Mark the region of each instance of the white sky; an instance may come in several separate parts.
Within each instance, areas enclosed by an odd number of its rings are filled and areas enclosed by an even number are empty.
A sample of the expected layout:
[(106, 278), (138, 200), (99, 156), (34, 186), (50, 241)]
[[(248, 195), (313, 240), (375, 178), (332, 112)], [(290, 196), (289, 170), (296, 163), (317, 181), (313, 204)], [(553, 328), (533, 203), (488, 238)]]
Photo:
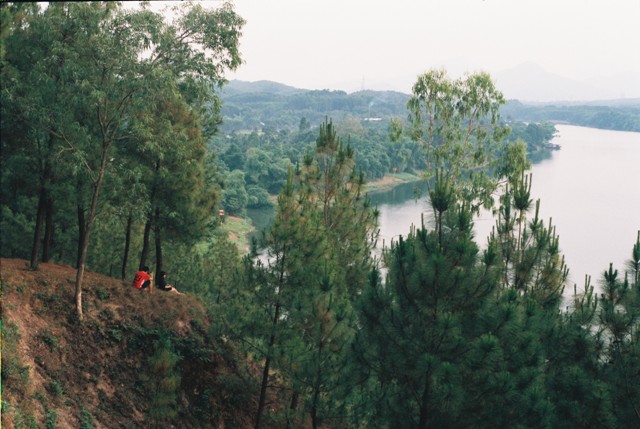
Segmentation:
[[(228, 74), (227, 78), (250, 81), (270, 80), (305, 89), (339, 89), (350, 91), (362, 89), (388, 89), (409, 92), (418, 74), (435, 67), (445, 67), (453, 77), (468, 71), (482, 70), (494, 74), (527, 62), (533, 62), (549, 72), (580, 81), (623, 73), (640, 73), (640, 0), (315, 0), (232, 0), (237, 13), (247, 21), (241, 41), (241, 53), (245, 63), (236, 71)], [(219, 6), (223, 0), (200, 1), (207, 6)], [(155, 6), (172, 2), (153, 2)]]
[(302, 88), (358, 90), (362, 86), (372, 89), (393, 89), (408, 92), (417, 75), (433, 67), (446, 66), (453, 75), (466, 71), (483, 70), (493, 73), (530, 61), (553, 73), (580, 80), (593, 77), (633, 71), (640, 72), (640, 0), (322, 0), (235, 0), (236, 10), (247, 22), (241, 42), (241, 50), (245, 63), (228, 78), (252, 81), (271, 80)]

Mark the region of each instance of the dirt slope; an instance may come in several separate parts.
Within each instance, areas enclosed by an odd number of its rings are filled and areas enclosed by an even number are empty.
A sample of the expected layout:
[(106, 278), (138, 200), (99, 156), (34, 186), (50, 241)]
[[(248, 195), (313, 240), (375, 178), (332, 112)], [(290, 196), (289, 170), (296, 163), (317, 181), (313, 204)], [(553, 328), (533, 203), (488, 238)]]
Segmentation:
[[(149, 295), (131, 287), (130, 283), (87, 272), (83, 288), (85, 322), (77, 323), (73, 306), (75, 268), (42, 263), (38, 271), (30, 271), (25, 260), (1, 259), (0, 271), (2, 284), (2, 365), (2, 427), (30, 427), (35, 422), (40, 427), (74, 428), (215, 427), (251, 427), (250, 411), (255, 409), (257, 378), (256, 371), (249, 368), (233, 346), (212, 334), (215, 321), (210, 319), (201, 303), (187, 294), (179, 296), (158, 291)], [(160, 338), (169, 338), (173, 355), (180, 356), (174, 365), (169, 359), (158, 365), (150, 365), (150, 357), (159, 356)], [(171, 399), (168, 406), (158, 392), (158, 386), (165, 386)], [(178, 386), (172, 386), (167, 375), (172, 372), (180, 375)], [(167, 418), (161, 414), (164, 409), (172, 410)]]

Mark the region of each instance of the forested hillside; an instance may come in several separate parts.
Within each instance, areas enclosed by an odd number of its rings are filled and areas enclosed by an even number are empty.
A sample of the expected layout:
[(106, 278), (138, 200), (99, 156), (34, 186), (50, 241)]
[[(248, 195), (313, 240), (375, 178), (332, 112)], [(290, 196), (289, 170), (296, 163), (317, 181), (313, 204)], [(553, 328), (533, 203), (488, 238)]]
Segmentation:
[(595, 128), (626, 131), (640, 132), (640, 100), (620, 100), (616, 102), (586, 103), (582, 105), (569, 105), (560, 103), (552, 104), (527, 105), (514, 100), (509, 102), (502, 110), (503, 116), (519, 121), (542, 122), (546, 121), (563, 122), (576, 125)]
[[(410, 95), (370, 92), (302, 91), (270, 82), (225, 84), (224, 73), (241, 65), (240, 38), (244, 22), (228, 2), (208, 10), (198, 4), (178, 3), (171, 21), (148, 8), (124, 8), (118, 3), (51, 2), (2, 4), (0, 245), (3, 311), (2, 425), (17, 428), (54, 427), (345, 428), (638, 428), (640, 420), (640, 237), (629, 237), (629, 259), (624, 267), (593, 267), (603, 274), (578, 286), (568, 284), (560, 238), (551, 219), (540, 218), (540, 202), (531, 193), (530, 157), (546, 154), (555, 131), (553, 124), (505, 120), (500, 113), (506, 101), (487, 73), (473, 73), (454, 80), (442, 69), (418, 75)], [(368, 180), (399, 173), (423, 179), (430, 210), (409, 230), (382, 246), (378, 241), (378, 211), (368, 199)], [(239, 249), (237, 225), (246, 208), (273, 205), (274, 221), (248, 249)], [(495, 226), (488, 237), (474, 237), (473, 222), (483, 208), (494, 214)], [(143, 270), (155, 274), (153, 294), (130, 286)], [(161, 271), (182, 295), (161, 291)]]
[[(411, 95), (390, 91), (363, 90), (349, 94), (342, 91), (314, 91), (295, 88), (269, 81), (253, 82), (231, 81), (222, 92), (224, 124), (222, 129), (227, 132), (245, 130), (259, 130), (265, 127), (293, 130), (297, 129), (302, 117), (312, 124), (317, 124), (328, 115), (338, 122), (342, 121), (345, 117), (389, 119), (395, 117), (404, 119), (406, 115), (406, 103)], [(640, 131), (640, 99), (620, 100), (577, 103), (548, 103), (526, 104), (516, 100), (509, 100), (500, 110), (501, 115), (510, 122), (564, 122), (576, 125), (596, 128), (627, 131)]]

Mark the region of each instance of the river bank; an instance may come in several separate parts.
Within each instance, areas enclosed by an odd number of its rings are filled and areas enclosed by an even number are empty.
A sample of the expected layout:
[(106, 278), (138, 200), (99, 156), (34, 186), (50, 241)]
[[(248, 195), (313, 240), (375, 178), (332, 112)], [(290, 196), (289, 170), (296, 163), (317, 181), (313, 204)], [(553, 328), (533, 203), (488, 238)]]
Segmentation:
[[(275, 207), (278, 201), (273, 197), (273, 206), (250, 209), (247, 210), (247, 214), (241, 217), (228, 217), (227, 222), (222, 223), (220, 227), (223, 232), (229, 239), (237, 244), (241, 252), (248, 252), (250, 242), (252, 237), (260, 238), (261, 232), (271, 224), (275, 214)], [(414, 183), (423, 179), (419, 175), (408, 173), (388, 174), (381, 179), (366, 183), (365, 188), (366, 192), (370, 194), (377, 194), (387, 192), (392, 190), (403, 184)]]
[(401, 184), (405, 183), (409, 183), (418, 181), (422, 179), (422, 177), (418, 175), (410, 173), (395, 173), (393, 174), (389, 174), (378, 180), (369, 182), (366, 183), (365, 188), (368, 193), (372, 193), (383, 192), (391, 190), (395, 187)]

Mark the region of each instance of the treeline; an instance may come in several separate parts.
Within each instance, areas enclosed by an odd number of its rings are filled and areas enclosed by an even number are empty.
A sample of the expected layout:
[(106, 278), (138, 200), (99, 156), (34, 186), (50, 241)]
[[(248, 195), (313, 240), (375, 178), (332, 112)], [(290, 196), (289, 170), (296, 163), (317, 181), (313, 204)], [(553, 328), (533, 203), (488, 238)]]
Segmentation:
[(614, 130), (640, 132), (640, 101), (626, 105), (609, 105), (605, 106), (591, 105), (528, 105), (512, 100), (503, 107), (502, 114), (507, 118), (520, 121), (545, 122), (543, 121), (564, 122), (576, 125), (595, 128)]
[[(233, 131), (260, 130), (264, 127), (293, 130), (297, 129), (300, 119), (304, 117), (312, 124), (319, 124), (327, 115), (338, 122), (349, 116), (357, 118), (377, 118), (388, 119), (406, 116), (406, 104), (411, 96), (399, 92), (364, 90), (348, 94), (343, 91), (313, 91), (295, 88), (269, 81), (251, 82), (231, 81), (222, 92), (224, 124), (221, 129), (228, 134)], [(596, 128), (627, 131), (640, 131), (640, 101), (636, 100), (586, 103), (582, 105), (570, 104), (525, 104), (516, 100), (509, 100), (500, 110), (501, 115), (509, 122), (541, 123), (548, 122), (564, 122), (576, 125)]]

